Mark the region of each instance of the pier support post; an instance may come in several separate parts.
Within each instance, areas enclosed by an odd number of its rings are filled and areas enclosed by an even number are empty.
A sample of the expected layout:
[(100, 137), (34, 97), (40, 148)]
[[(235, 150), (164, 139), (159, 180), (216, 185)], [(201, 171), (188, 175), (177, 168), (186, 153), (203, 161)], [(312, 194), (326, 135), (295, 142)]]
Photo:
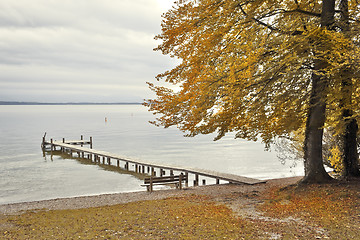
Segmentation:
[(185, 184), (186, 187), (188, 187), (188, 181), (189, 177), (188, 174), (189, 176), (188, 172), (185, 172), (186, 179)]
[(195, 174), (194, 186), (198, 186), (199, 184), (199, 175), (197, 174)]
[(156, 174), (153, 167), (151, 167), (151, 176), (156, 176)]
[(206, 180), (204, 178), (202, 181), (202, 185), (206, 185)]
[(220, 184), (220, 182), (219, 178), (216, 178), (216, 184)]
[[(80, 139), (81, 139), (82, 142), (83, 140), (83, 136), (82, 134)], [(83, 147), (83, 144), (81, 144), (81, 147)]]
[(174, 176), (173, 170), (170, 170), (170, 176)]
[(164, 173), (163, 169), (160, 168), (160, 177), (164, 176), (163, 175), (163, 171)]
[(182, 185), (183, 173), (181, 173), (179, 177), (179, 187), (181, 191), (182, 189)]
[(94, 148), (93, 147), (93, 140), (91, 136), (90, 138), (90, 149)]
[(120, 167), (120, 161), (121, 160), (117, 159), (117, 167)]
[(107, 159), (108, 165), (111, 165), (111, 158), (109, 156)]

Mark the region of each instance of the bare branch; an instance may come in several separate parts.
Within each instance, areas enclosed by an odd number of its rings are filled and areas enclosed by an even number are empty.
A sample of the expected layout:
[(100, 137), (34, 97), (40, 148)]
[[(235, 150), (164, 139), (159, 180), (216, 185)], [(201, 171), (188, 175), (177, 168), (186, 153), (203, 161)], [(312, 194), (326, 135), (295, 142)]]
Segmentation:
[[(271, 26), (271, 25), (264, 22), (259, 19), (255, 18), (256, 17), (251, 17), (251, 19), (258, 23), (258, 24), (263, 26), (269, 29), (269, 30), (284, 34), (289, 35), (300, 35), (304, 32), (302, 31), (297, 30), (293, 31), (284, 31), (278, 28)], [(248, 15), (245, 11), (240, 4), (238, 5), (240, 9), (245, 16), (249, 16)]]

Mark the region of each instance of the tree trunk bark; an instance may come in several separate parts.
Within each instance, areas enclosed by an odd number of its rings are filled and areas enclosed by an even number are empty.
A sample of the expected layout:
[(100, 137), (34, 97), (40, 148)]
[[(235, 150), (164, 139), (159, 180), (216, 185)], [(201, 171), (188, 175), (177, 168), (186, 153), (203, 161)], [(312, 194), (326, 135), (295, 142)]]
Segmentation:
[[(332, 179), (325, 170), (323, 162), (322, 153), (322, 145), (323, 129), (325, 118), (326, 104), (324, 100), (323, 95), (326, 85), (326, 81), (318, 75), (314, 73), (312, 76), (312, 89), (311, 96), (306, 125), (304, 148), (304, 155), (305, 159), (304, 164), (305, 172), (305, 176), (300, 183), (308, 184), (313, 183), (320, 183), (327, 182)], [(319, 62), (314, 65), (323, 65)]]
[[(358, 125), (356, 119), (352, 118), (353, 113), (350, 109), (346, 109), (347, 104), (351, 103), (351, 97), (353, 93), (353, 88), (351, 78), (349, 73), (351, 70), (347, 69), (343, 69), (342, 72), (343, 81), (342, 85), (343, 89), (342, 98), (342, 105), (345, 105), (345, 109), (343, 110), (342, 117), (345, 125), (344, 130), (342, 137), (342, 148), (344, 168), (344, 177), (360, 177), (359, 162), (359, 158), (357, 148), (357, 139)], [(340, 27), (342, 32), (348, 37), (349, 27), (349, 19), (348, 4), (348, 0), (341, 0), (339, 5), (340, 13)]]
[[(317, 73), (326, 67), (327, 62), (317, 59), (315, 56), (314, 61), (314, 72), (312, 75), (312, 89), (310, 99), (310, 104), (307, 117), (304, 146), (304, 160), (305, 176), (300, 183), (306, 184), (317, 183), (322, 183), (330, 181), (332, 179), (326, 172), (323, 164), (322, 151), (322, 145), (323, 129), (325, 121), (326, 106), (325, 97), (325, 93), (328, 82), (329, 81)], [(335, 0), (323, 0), (321, 19), (321, 26), (330, 29), (334, 22), (335, 6)]]
[[(347, 177), (360, 177), (360, 174), (358, 160), (357, 143), (357, 139), (358, 125), (355, 119), (349, 118), (351, 119), (345, 119), (345, 132), (343, 135), (343, 146), (344, 176)], [(345, 110), (343, 116), (344, 117), (351, 115), (352, 114), (348, 114), (349, 110)]]

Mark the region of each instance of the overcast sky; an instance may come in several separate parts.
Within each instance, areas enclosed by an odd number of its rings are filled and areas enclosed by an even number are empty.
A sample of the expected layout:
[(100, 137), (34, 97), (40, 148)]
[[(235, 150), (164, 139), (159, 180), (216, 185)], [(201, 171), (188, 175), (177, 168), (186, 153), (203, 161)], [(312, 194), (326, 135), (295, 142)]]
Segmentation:
[(174, 66), (174, 61), (168, 57), (152, 50), (158, 43), (153, 39), (156, 34), (160, 33), (161, 14), (169, 8), (174, 0), (24, 0), (0, 0), (0, 101), (72, 102), (141, 102), (145, 98), (153, 96), (146, 83), (153, 80), (156, 75)]

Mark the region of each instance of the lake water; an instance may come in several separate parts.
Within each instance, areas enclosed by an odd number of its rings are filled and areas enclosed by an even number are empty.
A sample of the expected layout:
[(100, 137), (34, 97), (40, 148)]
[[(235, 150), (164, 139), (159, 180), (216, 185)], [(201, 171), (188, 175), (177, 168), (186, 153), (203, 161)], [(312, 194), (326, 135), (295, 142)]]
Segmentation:
[(301, 163), (294, 167), (292, 162), (282, 165), (276, 156), (276, 152), (264, 151), (264, 144), (232, 138), (234, 136), (227, 136), (216, 142), (212, 141), (214, 135), (203, 135), (192, 138), (185, 138), (181, 132), (175, 128), (164, 129), (155, 127), (147, 122), (154, 117), (146, 108), (140, 105), (20, 105), (12, 106), (0, 105), (0, 204), (68, 197), (146, 190), (141, 185), (143, 181), (131, 174), (125, 172), (113, 171), (100, 165), (91, 164), (87, 161), (80, 161), (73, 158), (55, 155), (52, 160), (48, 155), (44, 157), (40, 146), (43, 134), (47, 132), (47, 138), (78, 140), (82, 134), (86, 140), (92, 135), (94, 143), (94, 149), (115, 153), (126, 158), (137, 159), (180, 166), (201, 168), (261, 179), (277, 178), (303, 175), (303, 167)]

